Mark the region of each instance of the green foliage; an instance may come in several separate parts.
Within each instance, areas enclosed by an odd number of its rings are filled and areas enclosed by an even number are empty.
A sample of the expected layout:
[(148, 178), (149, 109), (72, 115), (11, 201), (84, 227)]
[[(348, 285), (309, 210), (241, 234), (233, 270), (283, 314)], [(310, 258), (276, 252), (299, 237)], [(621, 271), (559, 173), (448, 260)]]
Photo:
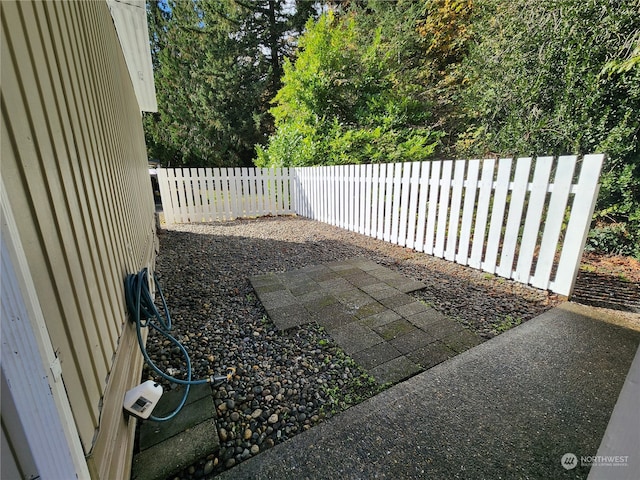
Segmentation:
[(492, 331), (497, 335), (501, 334), (510, 329), (521, 324), (522, 323), (522, 319), (518, 317), (514, 317), (510, 315), (507, 315), (502, 318), (492, 322)]
[(615, 74), (621, 74), (633, 71), (634, 70), (640, 68), (640, 31), (638, 31), (630, 42), (622, 46), (621, 51), (631, 50), (625, 58), (610, 60), (604, 67), (602, 73)]
[(309, 22), (299, 44), (301, 49), (295, 62), (285, 62), (283, 86), (277, 94), (271, 111), (275, 117), (277, 130), (266, 149), (258, 149), (256, 164), (260, 166), (288, 166), (425, 160), (433, 155), (441, 133), (430, 128), (428, 109), (418, 94), (419, 90), (398, 67), (396, 54), (397, 47), (382, 26), (373, 28), (358, 15), (350, 13), (340, 17), (329, 11), (316, 22)]
[[(473, 22), (474, 40), (463, 65), (467, 71), (468, 84), (461, 92), (459, 107), (465, 116), (466, 131), (460, 135), (455, 150), (457, 156), (499, 155), (578, 154), (605, 152), (608, 157), (603, 174), (601, 192), (597, 207), (597, 217), (625, 225), (628, 232), (640, 231), (640, 152), (638, 148), (638, 133), (640, 129), (640, 72), (634, 51), (623, 63), (612, 56), (624, 54), (638, 38), (638, 1), (556, 0), (549, 2), (530, 0), (477, 0)], [(635, 232), (623, 237), (631, 242), (639, 240)]]
[(150, 157), (161, 161), (162, 165), (223, 166), (250, 165), (257, 145), (262, 144), (273, 129), (273, 120), (268, 111), (269, 101), (280, 87), (283, 57), (293, 51), (295, 38), (309, 16), (314, 15), (314, 5), (306, 1), (295, 2), (295, 8), (284, 0), (217, 0), (213, 2), (202, 0), (161, 0), (149, 3), (148, 13), (154, 72), (159, 112), (144, 115), (145, 132)]
[(315, 2), (298, 0), (292, 10), (286, 0), (185, 0), (150, 4), (149, 19), (160, 112), (144, 118), (150, 155), (166, 164), (215, 165), (248, 164), (253, 157), (257, 166), (286, 166), (426, 160), (436, 156), (454, 158), (487, 156), (607, 153), (596, 214), (597, 227), (590, 236), (589, 248), (640, 255), (640, 151), (638, 137), (640, 130), (640, 0), (396, 0), (349, 0), (325, 2), (321, 18), (304, 24), (304, 34), (295, 41), (307, 18), (314, 17)]
[(391, 384), (385, 384), (381, 385), (369, 374), (362, 369), (352, 358), (347, 356), (342, 350), (335, 349), (335, 358), (345, 367), (355, 373), (352, 377), (338, 385), (323, 385), (322, 390), (328, 402), (322, 407), (321, 412), (331, 414), (335, 414), (345, 410), (379, 393), (388, 388)]
[(618, 255), (640, 257), (640, 245), (638, 242), (640, 239), (637, 232), (631, 233), (628, 229), (626, 224), (618, 223), (605, 224), (594, 227), (589, 233), (585, 249), (589, 251)]

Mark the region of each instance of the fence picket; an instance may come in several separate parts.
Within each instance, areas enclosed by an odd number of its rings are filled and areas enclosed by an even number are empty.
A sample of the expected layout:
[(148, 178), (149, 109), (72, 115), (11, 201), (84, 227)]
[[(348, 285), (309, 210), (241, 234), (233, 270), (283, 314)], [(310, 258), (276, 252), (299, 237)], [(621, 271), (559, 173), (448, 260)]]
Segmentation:
[(215, 215), (220, 217), (220, 220), (230, 220), (232, 217), (232, 208), (231, 189), (226, 169), (214, 168), (211, 171), (211, 184), (213, 188), (211, 192), (211, 196), (214, 207), (213, 211)]
[(310, 169), (305, 172), (305, 179), (303, 188), (305, 199), (307, 215), (310, 218), (314, 218), (314, 212), (312, 206), (312, 184), (313, 170)]
[(186, 200), (186, 204), (187, 214), (190, 221), (197, 221), (195, 214), (194, 195), (194, 191), (191, 173), (191, 169), (183, 169), (183, 186), (182, 190), (184, 193)]
[(550, 286), (551, 290), (563, 295), (570, 295), (577, 275), (583, 250), (587, 237), (588, 231), (584, 226), (590, 223), (597, 199), (598, 181), (605, 155), (586, 155), (583, 159), (577, 186), (573, 201), (570, 215), (555, 278)]
[(189, 222), (188, 213), (186, 203), (186, 198), (184, 192), (184, 181), (182, 169), (176, 169), (175, 183), (177, 194), (178, 200), (177, 205), (179, 205), (179, 216), (181, 222)]
[(318, 174), (318, 169), (311, 169), (307, 172), (306, 181), (306, 187), (308, 191), (306, 195), (307, 199), (307, 203), (309, 214), (309, 218), (318, 219), (317, 194), (318, 182), (317, 178)]
[(355, 165), (355, 187), (357, 194), (356, 203), (354, 209), (355, 218), (354, 221), (355, 232), (361, 233), (364, 229), (364, 211), (365, 189), (364, 181), (365, 175), (365, 165)]
[(197, 222), (204, 222), (203, 208), (202, 204), (203, 204), (202, 194), (203, 190), (200, 183), (200, 178), (197, 168), (191, 168), (190, 171), (191, 182), (192, 184), (194, 196), (194, 216)]
[(533, 180), (531, 185), (525, 222), (518, 257), (516, 270), (513, 279), (522, 283), (530, 283), (531, 269), (538, 240), (543, 211), (546, 203), (550, 175), (553, 162), (553, 157), (539, 157), (536, 162)]
[(172, 199), (172, 203), (174, 207), (174, 213), (178, 223), (184, 223), (182, 216), (181, 204), (180, 203), (178, 191), (178, 185), (179, 181), (176, 169), (172, 169), (169, 176), (170, 182), (170, 186)]
[(198, 193), (198, 197), (199, 201), (197, 204), (197, 210), (196, 212), (201, 222), (206, 222), (210, 221), (207, 214), (205, 213), (206, 209), (206, 201), (207, 203), (206, 195), (207, 191), (206, 186), (206, 180), (203, 168), (192, 169), (195, 171), (195, 180), (197, 183)]
[(479, 187), (478, 200), (477, 204), (473, 238), (471, 248), (471, 254), (468, 265), (474, 268), (480, 269), (485, 245), (485, 236), (493, 184), (494, 174), (495, 160), (491, 159), (484, 159)]
[(324, 184), (323, 177), (324, 169), (316, 169), (313, 173), (313, 195), (315, 208), (316, 212), (315, 214), (315, 218), (321, 221), (325, 214), (325, 199), (323, 194)]
[(430, 176), (431, 162), (423, 162), (421, 166), (420, 190), (418, 204), (418, 216), (416, 226), (417, 230), (414, 248), (421, 252), (424, 251), (425, 237), (425, 231), (427, 208), (429, 190)]
[(318, 185), (318, 190), (320, 198), (320, 210), (318, 217), (322, 223), (330, 223), (332, 219), (329, 213), (329, 206), (331, 202), (327, 190), (328, 186), (330, 183), (329, 176), (330, 178), (330, 169), (324, 168), (319, 170), (316, 176), (316, 181)]
[(191, 197), (191, 214), (192, 222), (202, 222), (198, 215), (199, 203), (199, 187), (196, 170), (192, 168), (188, 168), (190, 169), (186, 169), (188, 176), (188, 180), (185, 184), (185, 193), (189, 199)]
[(229, 197), (228, 191), (229, 191), (228, 183), (226, 181), (226, 173), (222, 170), (218, 168), (207, 168), (206, 171), (207, 174), (208, 194), (210, 209), (210, 215), (218, 221), (228, 220), (230, 216)]
[(515, 251), (517, 246), (523, 211), (531, 165), (531, 157), (524, 157), (517, 160), (510, 200), (504, 237), (501, 253), (500, 262), (496, 272), (500, 277), (511, 278), (513, 274), (513, 267)]
[(425, 236), (424, 252), (431, 255), (433, 252), (435, 235), (436, 219), (438, 203), (437, 203), (439, 192), (442, 161), (432, 161), (431, 175), (429, 185), (429, 190), (430, 188), (427, 216), (427, 224)]
[(357, 221), (357, 233), (363, 234), (365, 229), (366, 217), (366, 171), (366, 165), (359, 165), (356, 167), (357, 171), (357, 186), (359, 193), (359, 199)]
[(453, 161), (444, 161), (442, 167), (442, 174), (440, 184), (440, 190), (438, 214), (436, 226), (436, 239), (433, 253), (434, 255), (442, 258), (444, 255), (445, 238), (447, 230), (447, 223), (449, 215), (449, 210), (450, 196), (452, 177), (452, 171)]
[(371, 201), (371, 212), (370, 229), (368, 235), (375, 238), (377, 236), (378, 214), (378, 210), (379, 202), (378, 198), (379, 192), (380, 164), (374, 164), (372, 168)]
[(468, 265), (470, 260), (469, 251), (478, 187), (478, 178), (481, 160), (471, 160), (468, 164), (466, 179), (464, 183), (464, 197), (465, 197), (462, 216), (458, 252), (456, 256), (456, 262), (464, 265)]
[(264, 204), (264, 199), (263, 180), (259, 169), (249, 169), (250, 178), (253, 172), (254, 176), (254, 180), (252, 183), (254, 189), (254, 193), (256, 201), (256, 209), (253, 216), (263, 216), (267, 214)]
[(167, 169), (156, 169), (157, 180), (161, 198), (163, 212), (166, 224), (174, 224), (173, 212), (173, 208), (171, 204), (171, 199), (169, 191), (169, 184), (167, 176)]
[(558, 159), (553, 189), (549, 203), (547, 216), (544, 225), (544, 229), (534, 275), (530, 283), (538, 288), (547, 289), (549, 286), (549, 281), (553, 266), (556, 249), (561, 231), (572, 181), (576, 160), (576, 156), (563, 156)]
[(345, 219), (348, 230), (353, 231), (354, 227), (353, 223), (354, 211), (354, 198), (355, 194), (353, 186), (353, 165), (345, 165), (346, 181), (345, 185), (346, 205), (346, 219)]
[(401, 246), (407, 246), (408, 215), (410, 192), (411, 184), (410, 186), (411, 172), (411, 163), (406, 162), (402, 164), (402, 177), (400, 182), (401, 188), (400, 210), (399, 217), (398, 239), (397, 243)]
[[(280, 177), (279, 181), (282, 188), (283, 196), (283, 200), (282, 209), (284, 213), (288, 214), (292, 213), (292, 200), (291, 185), (289, 180), (290, 176), (290, 167), (283, 167), (280, 172)], [(278, 212), (277, 209), (272, 213), (276, 216)]]
[(363, 230), (359, 233), (366, 235), (370, 235), (371, 227), (371, 203), (372, 193), (371, 188), (373, 180), (372, 176), (373, 166), (372, 164), (366, 164), (365, 166), (363, 179), (365, 192), (364, 197), (364, 204), (362, 213), (364, 217), (363, 226)]
[(417, 162), (412, 162), (408, 164), (411, 166), (411, 174), (409, 180), (409, 186), (410, 192), (407, 216), (406, 246), (413, 249), (416, 244), (415, 238), (416, 234), (416, 224), (418, 213), (418, 203), (420, 175), (420, 168), (423, 163)]
[(338, 185), (338, 192), (336, 209), (336, 222), (333, 224), (341, 228), (346, 228), (345, 218), (344, 214), (345, 210), (345, 174), (343, 165), (337, 165), (335, 172), (335, 184)]
[(487, 272), (494, 274), (495, 272), (497, 261), (498, 250), (500, 246), (502, 230), (504, 223), (504, 216), (511, 175), (512, 158), (503, 158), (499, 160), (496, 186), (494, 190), (489, 227), (489, 232), (487, 237), (484, 262), (482, 262), (482, 269)]
[(306, 216), (306, 202), (304, 196), (304, 183), (305, 170), (299, 167), (294, 169), (295, 174), (296, 196), (296, 210), (299, 215)]
[(377, 225), (376, 238), (382, 240), (384, 235), (384, 226), (385, 204), (385, 198), (387, 182), (387, 170), (388, 164), (380, 164), (380, 173), (378, 183), (378, 202), (377, 221)]
[(405, 165), (397, 163), (398, 164), (393, 164), (395, 168), (393, 179), (393, 187), (391, 217), (391, 228), (389, 236), (391, 243), (398, 244), (398, 236), (400, 213), (400, 204), (402, 196), (401, 181), (402, 170)]
[[(264, 169), (264, 174), (268, 180), (267, 184), (269, 188), (265, 189), (265, 201), (269, 203), (269, 215), (276, 215), (287, 212), (289, 203), (288, 182), (283, 181), (288, 177), (287, 168), (282, 167), (275, 169)], [(275, 187), (276, 192), (275, 199), (272, 192)]]
[[(214, 176), (214, 172), (212, 168), (206, 168), (205, 173), (207, 180), (206, 184), (207, 186), (207, 196), (209, 207), (210, 216), (212, 217), (212, 221), (221, 221), (224, 217), (220, 218), (217, 212), (218, 205), (218, 201), (217, 196), (221, 190), (216, 188), (216, 184)], [(222, 202), (224, 198), (220, 198), (220, 202)]]
[[(174, 223), (220, 221), (244, 217), (293, 213), (464, 264), (568, 296), (572, 290), (598, 192), (598, 181), (604, 155), (587, 155), (582, 159), (577, 183), (572, 185), (577, 156), (551, 157), (504, 159), (442, 161), (265, 169), (229, 168), (156, 169), (165, 220), (169, 224)], [(552, 169), (556, 171), (552, 184), (550, 180)], [(563, 222), (570, 211), (566, 228)]]
[(384, 206), (382, 222), (383, 226), (382, 235), (382, 239), (386, 242), (391, 241), (391, 217), (393, 217), (393, 211), (391, 208), (393, 204), (393, 178), (396, 165), (395, 163), (387, 163), (386, 176), (384, 180)]
[(460, 218), (460, 211), (464, 182), (464, 175), (466, 162), (463, 160), (457, 160), (455, 163), (454, 177), (452, 181), (451, 206), (449, 218), (449, 227), (447, 235), (446, 248), (444, 254), (444, 258), (450, 261), (454, 261), (456, 256), (456, 252), (458, 233)]
[(354, 209), (355, 197), (356, 195), (354, 189), (354, 165), (348, 165), (345, 167), (346, 173), (346, 195), (347, 205), (346, 212), (347, 216), (346, 221), (347, 229), (353, 232), (354, 228)]
[(272, 215), (276, 210), (274, 206), (278, 199), (277, 192), (274, 192), (275, 184), (275, 178), (270, 169), (264, 168), (255, 169), (260, 173), (261, 183), (263, 215)]
[(242, 170), (239, 168), (234, 168), (227, 171), (232, 172), (234, 200), (234, 209), (233, 218), (244, 217), (244, 195), (242, 181)]
[(256, 184), (258, 195), (258, 201), (259, 209), (261, 213), (258, 215), (263, 216), (270, 215), (272, 210), (269, 199), (271, 196), (269, 193), (269, 178), (267, 173), (262, 169), (255, 169), (256, 173)]

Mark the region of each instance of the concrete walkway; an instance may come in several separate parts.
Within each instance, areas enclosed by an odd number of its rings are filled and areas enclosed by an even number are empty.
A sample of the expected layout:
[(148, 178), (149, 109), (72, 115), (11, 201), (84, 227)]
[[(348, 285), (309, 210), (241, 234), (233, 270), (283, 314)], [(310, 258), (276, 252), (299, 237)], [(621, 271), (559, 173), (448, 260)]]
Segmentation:
[[(590, 309), (567, 303), (410, 379), (302, 434), (244, 462), (221, 475), (220, 479), (373, 479), (528, 478), (533, 479), (586, 478), (590, 467), (580, 465), (581, 457), (595, 456), (640, 340), (640, 332), (593, 318)], [(637, 445), (630, 444), (614, 454), (628, 457), (629, 464), (605, 467), (606, 479), (634, 478), (640, 457)], [(563, 467), (560, 461), (566, 453), (576, 455), (577, 462), (569, 462)]]
[(253, 287), (271, 319), (279, 330), (284, 330), (315, 321), (326, 329), (339, 346), (380, 383), (397, 383), (481, 343), (482, 339), (459, 323), (446, 317), (424, 303), (407, 294), (426, 286), (363, 257), (304, 268), (294, 271), (255, 276), (250, 278)]

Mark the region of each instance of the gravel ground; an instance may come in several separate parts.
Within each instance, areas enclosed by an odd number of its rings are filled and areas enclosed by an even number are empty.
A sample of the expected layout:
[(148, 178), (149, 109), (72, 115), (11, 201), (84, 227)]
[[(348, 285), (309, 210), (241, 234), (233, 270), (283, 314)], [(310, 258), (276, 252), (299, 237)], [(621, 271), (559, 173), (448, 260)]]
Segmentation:
[[(555, 306), (559, 300), (555, 295), (341, 229), (298, 217), (277, 217), (212, 224), (177, 225), (160, 233), (160, 252), (157, 262), (157, 273), (171, 312), (174, 336), (181, 340), (191, 355), (195, 378), (223, 372), (230, 366), (237, 369), (233, 380), (216, 388), (213, 399), (218, 407), (221, 450), (179, 474), (177, 480), (209, 477), (307, 429), (336, 413), (377, 393), (381, 387), (341, 351), (321, 328), (312, 324), (283, 333), (277, 332), (254, 293), (248, 279), (250, 275), (291, 270), (361, 255), (427, 284), (426, 289), (414, 295), (488, 339)], [(150, 355), (164, 368), (181, 367), (182, 360), (177, 350), (151, 334), (147, 344)]]

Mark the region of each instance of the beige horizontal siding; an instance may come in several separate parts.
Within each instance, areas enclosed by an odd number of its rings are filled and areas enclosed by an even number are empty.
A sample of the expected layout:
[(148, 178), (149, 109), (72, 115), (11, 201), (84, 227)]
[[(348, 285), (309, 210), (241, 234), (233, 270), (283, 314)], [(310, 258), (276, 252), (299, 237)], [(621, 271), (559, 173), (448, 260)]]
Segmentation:
[(118, 478), (128, 475), (126, 456), (130, 455), (133, 426), (122, 414), (123, 392), (139, 380), (141, 365), (133, 328), (127, 322), (122, 284), (126, 274), (154, 264), (156, 245), (154, 210), (141, 119), (133, 87), (107, 5), (103, 2), (0, 2), (2, 27), (2, 152), (1, 171), (54, 348), (61, 360), (63, 377), (77, 427), (95, 478)]

